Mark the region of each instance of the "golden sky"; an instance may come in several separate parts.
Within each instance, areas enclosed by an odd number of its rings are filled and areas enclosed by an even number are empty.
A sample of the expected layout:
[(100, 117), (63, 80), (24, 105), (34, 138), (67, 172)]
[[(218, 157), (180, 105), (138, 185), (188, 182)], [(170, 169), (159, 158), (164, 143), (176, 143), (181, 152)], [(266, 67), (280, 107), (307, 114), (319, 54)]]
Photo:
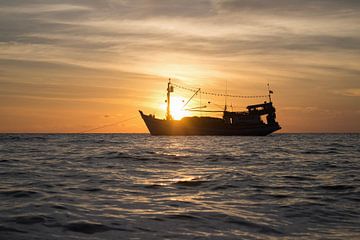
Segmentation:
[[(360, 132), (360, 1), (354, 0), (204, 0), (0, 0), (0, 132), (78, 132), (104, 125), (115, 123), (137, 115), (139, 109), (163, 117), (165, 113), (162, 108), (166, 94), (166, 84), (169, 77), (179, 84), (212, 92), (224, 92), (226, 83), (231, 94), (248, 95), (265, 95), (268, 81), (274, 92), (273, 99), (283, 132)], [(102, 129), (97, 132), (148, 132), (139, 115), (135, 119)], [(231, 98), (230, 102), (237, 110), (251, 102)], [(192, 93), (175, 90), (174, 96), (188, 98)], [(212, 99), (202, 95), (202, 101), (211, 100), (223, 105), (223, 99)]]

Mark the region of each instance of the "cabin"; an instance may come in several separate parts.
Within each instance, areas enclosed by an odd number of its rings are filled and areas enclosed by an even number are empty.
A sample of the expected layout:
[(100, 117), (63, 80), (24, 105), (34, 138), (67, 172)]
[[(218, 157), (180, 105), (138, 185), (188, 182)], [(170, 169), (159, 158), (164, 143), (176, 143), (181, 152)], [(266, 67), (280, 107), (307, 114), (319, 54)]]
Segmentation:
[(235, 124), (250, 125), (265, 124), (265, 123), (261, 118), (262, 115), (267, 115), (266, 118), (267, 124), (274, 124), (276, 121), (275, 109), (272, 104), (272, 102), (267, 103), (267, 102), (262, 103), (264, 104), (249, 105), (247, 108), (248, 111), (240, 112), (232, 112), (224, 111), (223, 120), (228, 124)]

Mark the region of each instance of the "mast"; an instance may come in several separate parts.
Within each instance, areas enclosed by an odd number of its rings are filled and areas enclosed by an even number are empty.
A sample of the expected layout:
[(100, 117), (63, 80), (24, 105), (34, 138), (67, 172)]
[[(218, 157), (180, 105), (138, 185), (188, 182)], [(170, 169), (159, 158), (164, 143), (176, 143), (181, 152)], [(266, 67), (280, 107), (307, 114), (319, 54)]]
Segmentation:
[(274, 91), (270, 90), (269, 83), (267, 84), (268, 88), (268, 92), (269, 102), (271, 103), (272, 102), (271, 98), (271, 94), (273, 94), (273, 92)]
[(166, 120), (171, 120), (173, 119), (171, 115), (170, 106), (170, 93), (174, 91), (173, 88), (173, 86), (171, 84), (171, 79), (169, 78), (167, 89), (167, 105)]

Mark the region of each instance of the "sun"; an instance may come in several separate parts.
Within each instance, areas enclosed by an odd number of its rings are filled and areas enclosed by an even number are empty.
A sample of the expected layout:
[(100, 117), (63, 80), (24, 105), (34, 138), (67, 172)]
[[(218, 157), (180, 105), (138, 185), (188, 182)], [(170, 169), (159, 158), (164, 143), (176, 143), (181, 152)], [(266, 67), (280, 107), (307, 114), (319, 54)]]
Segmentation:
[(183, 109), (184, 104), (185, 104), (184, 100), (178, 97), (172, 97), (171, 100), (170, 104), (171, 114), (174, 120), (179, 120), (188, 115), (188, 112)]
[[(172, 116), (174, 120), (179, 120), (183, 118), (184, 117), (189, 116), (189, 112), (183, 109), (184, 103), (185, 105), (185, 101), (183, 98), (175, 96), (173, 96), (171, 97), (170, 106), (170, 111)], [(166, 103), (163, 103), (161, 107), (165, 112), (166, 110)]]

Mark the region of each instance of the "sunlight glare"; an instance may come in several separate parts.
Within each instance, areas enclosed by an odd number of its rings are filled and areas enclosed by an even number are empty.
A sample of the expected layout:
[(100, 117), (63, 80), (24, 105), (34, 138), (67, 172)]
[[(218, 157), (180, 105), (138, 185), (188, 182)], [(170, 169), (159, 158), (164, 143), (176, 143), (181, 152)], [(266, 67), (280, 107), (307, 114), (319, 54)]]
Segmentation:
[[(185, 99), (182, 98), (177, 96), (172, 96), (171, 99), (170, 104), (170, 108), (171, 114), (174, 120), (179, 120), (186, 116), (189, 116), (189, 112), (184, 110), (183, 108), (182, 108), (185, 103)], [(166, 112), (167, 103), (163, 103), (160, 108)]]

